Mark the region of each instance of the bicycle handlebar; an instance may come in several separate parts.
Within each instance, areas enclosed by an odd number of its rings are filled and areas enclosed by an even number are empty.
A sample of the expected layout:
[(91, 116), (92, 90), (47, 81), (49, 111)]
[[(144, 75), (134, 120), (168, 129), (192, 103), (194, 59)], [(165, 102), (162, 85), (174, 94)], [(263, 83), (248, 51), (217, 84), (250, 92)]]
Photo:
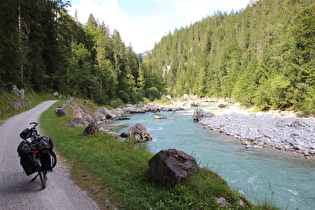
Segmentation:
[(37, 122), (31, 122), (30, 125), (34, 125), (35, 126), (31, 127), (35, 129), (38, 124)]

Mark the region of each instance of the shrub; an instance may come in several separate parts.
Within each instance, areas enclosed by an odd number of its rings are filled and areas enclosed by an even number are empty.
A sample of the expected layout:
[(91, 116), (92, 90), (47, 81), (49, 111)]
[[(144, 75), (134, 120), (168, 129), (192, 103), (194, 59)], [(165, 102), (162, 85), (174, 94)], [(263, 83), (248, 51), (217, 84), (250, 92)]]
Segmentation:
[(136, 89), (137, 88), (132, 88), (131, 91), (130, 96), (129, 94), (130, 98), (130, 102), (134, 104), (138, 103), (142, 98), (142, 94), (139, 93)]
[(145, 98), (143, 98), (143, 103), (145, 104), (149, 104), (151, 101), (149, 99)]
[(159, 99), (161, 98), (161, 94), (160, 93), (156, 87), (152, 87), (150, 88), (146, 90), (145, 89), (145, 93), (146, 99), (147, 97), (150, 101), (154, 101), (155, 99)]
[(124, 104), (122, 100), (119, 98), (115, 100), (113, 100), (110, 102), (110, 106), (116, 108), (123, 105)]
[(124, 103), (128, 103), (130, 101), (130, 97), (125, 91), (121, 90), (119, 91), (118, 92), (118, 96)]

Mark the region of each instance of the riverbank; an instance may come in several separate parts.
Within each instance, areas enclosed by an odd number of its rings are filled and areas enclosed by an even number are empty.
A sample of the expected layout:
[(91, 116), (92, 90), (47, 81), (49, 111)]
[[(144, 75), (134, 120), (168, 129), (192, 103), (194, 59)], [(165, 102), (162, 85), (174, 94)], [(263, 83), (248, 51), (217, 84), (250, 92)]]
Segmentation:
[(206, 110), (207, 113), (197, 121), (204, 126), (204, 128), (213, 130), (233, 136), (241, 140), (241, 144), (248, 148), (259, 149), (265, 147), (273, 147), (278, 150), (283, 150), (301, 155), (308, 159), (315, 159), (315, 118), (304, 118), (298, 117), (292, 112), (280, 112), (276, 111), (264, 112), (254, 112), (250, 109), (244, 109), (234, 104), (223, 112), (219, 112), (214, 115), (208, 114), (213, 110)]

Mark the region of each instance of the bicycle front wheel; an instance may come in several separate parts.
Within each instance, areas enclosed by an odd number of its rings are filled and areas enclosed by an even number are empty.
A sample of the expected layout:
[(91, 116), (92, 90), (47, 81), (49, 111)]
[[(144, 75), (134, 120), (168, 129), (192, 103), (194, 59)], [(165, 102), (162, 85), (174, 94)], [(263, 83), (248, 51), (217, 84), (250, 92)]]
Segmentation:
[(41, 170), (41, 168), (38, 168), (38, 175), (39, 175), (43, 190), (45, 187), (46, 189), (46, 185), (47, 177), (46, 172)]

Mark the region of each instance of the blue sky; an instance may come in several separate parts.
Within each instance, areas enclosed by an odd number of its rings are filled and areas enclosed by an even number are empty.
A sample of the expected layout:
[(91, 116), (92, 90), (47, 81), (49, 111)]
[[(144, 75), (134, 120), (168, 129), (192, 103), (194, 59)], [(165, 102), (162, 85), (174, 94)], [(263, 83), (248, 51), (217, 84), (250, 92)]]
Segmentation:
[(68, 9), (70, 15), (74, 16), (74, 11), (77, 9), (79, 21), (84, 24), (87, 20), (89, 15), (92, 13), (95, 18), (109, 26), (112, 33), (114, 29), (119, 31), (123, 40), (127, 46), (131, 45), (136, 53), (141, 53), (153, 49), (155, 43), (158, 43), (163, 35), (167, 34), (169, 31), (173, 32), (175, 28), (179, 29), (201, 20), (204, 17), (211, 15), (218, 10), (229, 13), (233, 9), (236, 11), (245, 8), (249, 2), (249, 0), (72, 0), (71, 3), (72, 7)]

